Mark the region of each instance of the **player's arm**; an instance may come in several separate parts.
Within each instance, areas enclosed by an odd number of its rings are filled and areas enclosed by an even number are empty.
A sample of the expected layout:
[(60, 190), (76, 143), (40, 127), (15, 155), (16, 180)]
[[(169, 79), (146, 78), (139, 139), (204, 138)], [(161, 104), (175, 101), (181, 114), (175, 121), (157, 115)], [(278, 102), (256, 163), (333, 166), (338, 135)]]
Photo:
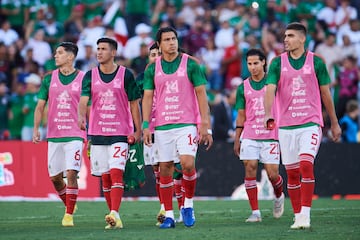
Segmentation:
[(135, 80), (134, 75), (129, 69), (126, 69), (124, 79), (125, 86), (125, 90), (129, 101), (131, 116), (132, 114), (132, 119), (135, 127), (134, 138), (135, 136), (135, 141), (138, 142), (141, 140), (141, 121), (140, 106), (141, 92)]
[(33, 141), (34, 143), (38, 143), (40, 140), (40, 134), (39, 130), (40, 124), (42, 120), (44, 111), (46, 105), (46, 101), (42, 99), (39, 99), (36, 106), (34, 113), (34, 120), (33, 137)]
[(341, 137), (341, 129), (338, 123), (338, 120), (336, 115), (334, 106), (330, 91), (329, 85), (321, 85), (320, 87), (321, 97), (323, 104), (324, 105), (327, 112), (330, 120), (331, 122), (331, 131), (332, 135), (331, 137), (333, 141), (340, 141)]
[(200, 114), (201, 118), (201, 121), (199, 131), (200, 136), (199, 143), (205, 143), (208, 135), (208, 128), (210, 121), (208, 114), (208, 106), (206, 90), (205, 85), (202, 85), (195, 87), (195, 90), (199, 107)]
[(144, 142), (147, 146), (151, 146), (152, 142), (152, 135), (149, 129), (150, 117), (152, 109), (154, 93), (154, 80), (155, 64), (153, 63), (147, 67), (144, 73), (144, 83), (143, 88), (144, 90), (142, 102), (142, 112), (143, 122), (142, 126), (143, 132), (143, 138)]
[(90, 98), (91, 88), (91, 70), (90, 69), (85, 75), (82, 82), (82, 90), (80, 99), (78, 107), (78, 125), (81, 130), (86, 130), (86, 118), (87, 114), (89, 111), (88, 107), (88, 103)]
[(236, 101), (235, 108), (236, 108), (238, 112), (236, 120), (236, 125), (235, 134), (234, 145), (233, 149), (236, 156), (239, 156), (240, 152), (240, 137), (244, 127), (245, 119), (246, 121), (245, 106), (244, 88), (244, 84), (243, 83), (238, 87), (236, 95)]
[(269, 69), (268, 74), (266, 80), (266, 90), (264, 98), (264, 108), (265, 112), (264, 121), (264, 125), (267, 129), (267, 121), (272, 118), (275, 118), (271, 114), (272, 107), (274, 102), (277, 85), (280, 78), (280, 73), (281, 59), (279, 55), (278, 57), (274, 58), (271, 63)]

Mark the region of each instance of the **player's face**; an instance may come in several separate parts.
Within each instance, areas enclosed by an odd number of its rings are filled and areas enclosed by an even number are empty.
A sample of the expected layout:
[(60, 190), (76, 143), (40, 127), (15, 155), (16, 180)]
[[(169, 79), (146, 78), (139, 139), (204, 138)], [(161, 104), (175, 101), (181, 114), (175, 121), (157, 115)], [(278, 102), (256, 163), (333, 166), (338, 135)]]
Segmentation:
[(162, 52), (162, 54), (173, 54), (178, 52), (178, 40), (174, 32), (166, 32), (162, 33), (160, 45), (159, 45)]
[(60, 67), (64, 65), (73, 61), (71, 56), (73, 55), (70, 53), (65, 51), (64, 47), (60, 46), (55, 51), (54, 60), (55, 58), (55, 63), (56, 67)]
[(113, 62), (116, 54), (116, 50), (111, 48), (109, 43), (104, 43), (102, 42), (98, 44), (97, 49), (97, 59), (100, 64), (104, 64), (110, 62), (110, 61)]
[(255, 55), (251, 56), (248, 56), (247, 59), (247, 66), (250, 73), (252, 77), (254, 77), (259, 76), (259, 75), (264, 73), (264, 70), (265, 60), (260, 60), (259, 56)]
[(151, 49), (149, 55), (149, 63), (151, 63), (155, 62), (156, 57), (160, 56), (161, 55), (159, 51), (159, 49), (158, 49), (154, 48), (156, 49)]
[(293, 51), (303, 47), (305, 43), (306, 38), (305, 37), (300, 31), (292, 30), (286, 30), (285, 33), (284, 42), (284, 46), (286, 51)]

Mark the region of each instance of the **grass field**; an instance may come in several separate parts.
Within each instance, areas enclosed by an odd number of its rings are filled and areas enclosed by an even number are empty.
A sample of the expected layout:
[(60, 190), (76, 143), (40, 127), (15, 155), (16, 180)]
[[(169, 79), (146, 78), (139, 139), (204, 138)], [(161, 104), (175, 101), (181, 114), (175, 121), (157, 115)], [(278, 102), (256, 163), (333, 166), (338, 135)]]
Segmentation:
[[(281, 239), (290, 240), (294, 239), (329, 240), (335, 239), (344, 240), (360, 239), (360, 201), (336, 200), (321, 198), (313, 202), (311, 228), (306, 230), (290, 230), (293, 216), (289, 200), (286, 200), (284, 217), (277, 219), (272, 218), (272, 201), (260, 201), (263, 221), (259, 223), (244, 223), (250, 212), (248, 202), (243, 200), (239, 201), (223, 200), (195, 201), (196, 225), (192, 228), (185, 228), (182, 223), (177, 224), (175, 229), (159, 229), (155, 226), (158, 203), (154, 201), (123, 201), (121, 209), (121, 215), (124, 225), (124, 229), (118, 230), (104, 230), (104, 216), (107, 210), (104, 202), (79, 202), (77, 211), (74, 217), (75, 228), (65, 228), (61, 226), (61, 220), (64, 213), (64, 208), (60, 202), (0, 202), (0, 240), (16, 239), (20, 240), (25, 239), (30, 240), (40, 239), (50, 240), (55, 239), (70, 240), (87, 239), (124, 239), (128, 240), (153, 239), (163, 239), (190, 240), (205, 239), (209, 240), (222, 239), (266, 240)], [(179, 213), (175, 211), (176, 217)]]

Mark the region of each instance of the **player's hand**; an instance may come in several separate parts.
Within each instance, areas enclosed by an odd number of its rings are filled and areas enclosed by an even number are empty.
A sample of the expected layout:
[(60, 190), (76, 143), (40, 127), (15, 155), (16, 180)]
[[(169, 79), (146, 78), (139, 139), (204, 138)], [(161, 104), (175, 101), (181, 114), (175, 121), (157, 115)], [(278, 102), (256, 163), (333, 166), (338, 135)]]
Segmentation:
[(233, 149), (236, 156), (239, 156), (240, 154), (240, 146), (241, 144), (239, 139), (236, 140), (235, 138), (234, 145)]
[(149, 129), (150, 128), (145, 128), (147, 129), (143, 129), (143, 140), (145, 145), (150, 147), (152, 144), (152, 135)]
[(135, 142), (138, 143), (141, 141), (141, 134), (142, 134), (141, 130), (137, 130), (139, 131), (134, 132)]
[(213, 144), (213, 139), (212, 135), (208, 133), (205, 141), (204, 144), (206, 147), (205, 149), (206, 151), (210, 149)]
[(198, 144), (205, 144), (205, 143), (208, 138), (208, 129), (207, 124), (202, 123), (200, 124), (199, 133), (199, 140)]
[(268, 120), (271, 119), (275, 119), (271, 116), (265, 115), (264, 118), (264, 126), (266, 130), (267, 128)]
[(331, 127), (331, 137), (330, 135), (331, 140), (335, 142), (339, 142), (341, 140), (341, 136), (342, 132), (340, 127), (338, 123), (334, 124), (332, 124)]
[(79, 116), (78, 119), (78, 125), (81, 130), (86, 130), (86, 122), (84, 117)]
[(40, 141), (40, 132), (39, 131), (34, 129), (33, 134), (33, 138), (32, 136), (33, 143), (39, 143)]

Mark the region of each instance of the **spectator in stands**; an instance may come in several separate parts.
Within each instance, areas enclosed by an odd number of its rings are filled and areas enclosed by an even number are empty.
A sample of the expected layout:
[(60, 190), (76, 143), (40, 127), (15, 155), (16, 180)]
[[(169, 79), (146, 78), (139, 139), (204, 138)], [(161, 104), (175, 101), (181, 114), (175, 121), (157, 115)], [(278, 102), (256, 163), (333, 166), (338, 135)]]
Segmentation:
[(67, 41), (76, 43), (79, 39), (81, 33), (84, 29), (86, 24), (84, 18), (84, 12), (85, 8), (83, 4), (78, 4), (73, 7), (70, 17), (65, 21), (64, 26), (64, 41)]
[(100, 0), (84, 0), (80, 2), (85, 5), (85, 20), (88, 21), (92, 20), (96, 17), (98, 16), (102, 16), (104, 11), (103, 6), (104, 1)]
[(6, 46), (3, 42), (0, 42), (0, 73), (6, 74), (5, 75), (5, 80), (1, 80), (4, 81), (5, 81), (7, 89), (10, 90), (12, 89), (13, 81), (14, 83), (13, 73), (16, 69), (17, 65), (16, 67), (10, 60), (8, 56), (8, 50)]
[(10, 139), (15, 140), (21, 140), (21, 132), (23, 124), (24, 118), (23, 111), (24, 90), (25, 90), (24, 85), (24, 83), (18, 82), (15, 85), (15, 89), (12, 93), (10, 97), (10, 105), (8, 121), (8, 125), (10, 133)]
[(241, 75), (241, 67), (242, 63), (241, 62), (242, 54), (239, 47), (239, 36), (237, 31), (234, 31), (232, 37), (233, 41), (232, 45), (225, 48), (223, 58), (221, 63), (222, 65), (222, 70), (225, 74), (224, 75), (224, 83), (223, 87), (226, 89), (231, 89), (231, 79), (235, 77), (237, 77)]
[(220, 27), (216, 33), (215, 34), (215, 45), (219, 48), (220, 48), (224, 49), (233, 45), (234, 45), (234, 38), (233, 36), (234, 32), (234, 28), (230, 26), (230, 25), (229, 21), (231, 16), (224, 15), (220, 15), (219, 17)]
[(3, 43), (7, 46), (9, 46), (14, 43), (19, 39), (19, 35), (18, 34), (15, 30), (11, 28), (11, 24), (10, 21), (5, 19), (1, 24), (0, 33), (0, 42), (5, 42)]
[(342, 134), (341, 139), (342, 142), (353, 143), (357, 143), (358, 141), (357, 137), (359, 130), (359, 128), (357, 120), (359, 116), (359, 106), (357, 101), (355, 100), (349, 100), (346, 105), (346, 112), (345, 114), (339, 121), (340, 126), (342, 130)]
[(10, 23), (10, 24), (20, 37), (24, 37), (24, 29), (25, 23), (27, 23), (29, 19), (29, 15), (26, 13), (28, 12), (27, 7), (25, 1), (16, 1), (12, 0), (14, 1), (0, 1), (0, 16), (5, 16)]
[(136, 32), (136, 26), (137, 26), (141, 23), (149, 24), (150, 22), (149, 15), (149, 11), (151, 8), (150, 1), (137, 0), (133, 0), (129, 1), (129, 0), (125, 2), (126, 23), (128, 28), (129, 36), (130, 38), (135, 36), (139, 34), (137, 33)]
[(337, 29), (337, 27), (335, 19), (335, 15), (337, 7), (337, 1), (335, 0), (326, 0), (325, 2), (325, 6), (319, 11), (316, 17), (318, 21), (322, 21), (326, 23), (327, 30), (333, 33), (335, 33)]
[(224, 52), (224, 50), (216, 47), (213, 36), (211, 37), (206, 40), (206, 46), (200, 49), (200, 50), (197, 54), (202, 64), (205, 65), (207, 80), (208, 78), (208, 87), (210, 91), (220, 92), (223, 87), (223, 74), (221, 71), (221, 62), (223, 58)]
[(189, 55), (193, 55), (198, 52), (201, 48), (205, 47), (206, 41), (208, 39), (213, 36), (213, 32), (207, 32), (204, 27), (205, 22), (204, 21), (203, 17), (199, 16), (197, 17), (196, 17), (195, 21), (190, 30), (183, 40), (182, 46)]
[(39, 88), (41, 84), (41, 79), (39, 75), (33, 73), (29, 75), (29, 76), (25, 78), (26, 88), (26, 92), (24, 96), (24, 101), (22, 110), (24, 115), (24, 122), (21, 133), (21, 139), (24, 141), (32, 141), (34, 122), (34, 112), (37, 102), (37, 95)]
[(52, 57), (52, 51), (49, 43), (45, 41), (45, 33), (43, 29), (39, 29), (34, 32), (33, 37), (30, 38), (27, 44), (24, 49), (25, 52), (29, 48), (33, 49), (33, 54), (32, 56), (34, 61), (35, 61), (41, 66), (39, 67), (43, 67), (46, 61)]
[(339, 97), (338, 102), (336, 106), (336, 113), (339, 119), (344, 115), (346, 109), (346, 105), (349, 100), (357, 100), (358, 85), (360, 78), (360, 72), (356, 64), (356, 58), (352, 57), (353, 56), (348, 56), (343, 60), (342, 65), (340, 72), (338, 76), (339, 93)]
[(4, 73), (0, 72), (0, 140), (4, 139), (3, 138), (3, 134), (8, 128), (8, 114), (10, 105), (8, 90), (7, 85), (6, 76)]
[(140, 46), (140, 55), (132, 59), (130, 64), (130, 68), (133, 70), (135, 78), (141, 73), (144, 72), (146, 66), (148, 62), (148, 46), (144, 43), (143, 42)]
[(352, 7), (349, 0), (340, 0), (340, 5), (337, 9), (335, 13), (335, 22), (339, 30), (341, 29), (339, 28), (348, 28), (351, 19), (352, 20), (357, 19), (358, 14), (356, 8)]
[(126, 44), (123, 52), (123, 56), (129, 60), (139, 56), (140, 54), (140, 48), (141, 44), (145, 44), (148, 45), (153, 42), (153, 40), (150, 35), (150, 34), (152, 30), (151, 26), (148, 25), (144, 23), (141, 23), (136, 26), (135, 30), (136, 36), (133, 37), (128, 40)]
[(93, 50), (93, 45), (90, 43), (85, 43), (85, 56), (75, 61), (75, 68), (80, 70), (86, 72), (93, 68), (97, 66), (98, 64), (97, 60), (95, 56), (95, 52)]
[(213, 137), (215, 141), (223, 141), (232, 142), (234, 141), (235, 133), (233, 123), (233, 118), (232, 109), (235, 103), (236, 99), (236, 89), (232, 90), (225, 90), (222, 97), (221, 102), (213, 106), (212, 110), (213, 122)]

